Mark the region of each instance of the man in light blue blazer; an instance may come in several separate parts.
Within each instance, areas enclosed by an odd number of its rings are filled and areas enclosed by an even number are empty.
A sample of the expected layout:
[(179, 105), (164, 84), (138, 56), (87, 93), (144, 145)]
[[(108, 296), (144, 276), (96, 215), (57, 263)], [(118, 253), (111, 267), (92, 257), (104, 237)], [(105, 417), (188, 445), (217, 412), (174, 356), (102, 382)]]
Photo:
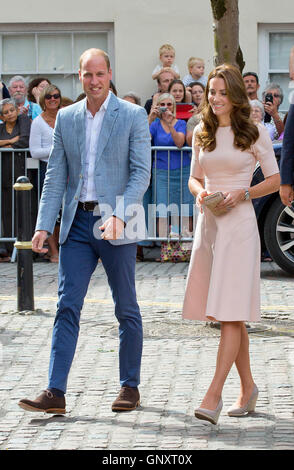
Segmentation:
[(142, 349), (142, 321), (136, 298), (135, 283), (136, 242), (141, 225), (144, 221), (141, 202), (150, 180), (151, 146), (147, 114), (143, 108), (119, 99), (108, 90), (112, 74), (108, 56), (103, 50), (89, 49), (83, 53), (80, 59), (79, 77), (86, 95), (84, 100), (60, 110), (57, 116), (52, 147), (41, 199), (35, 234), (32, 241), (34, 252), (45, 252), (44, 241), (53, 231), (58, 213), (63, 202), (60, 238), (59, 282), (57, 312), (53, 329), (48, 388), (34, 400), (20, 399), (19, 406), (30, 411), (41, 411), (49, 413), (66, 413), (65, 396), (68, 376), (74, 355), (78, 337), (80, 314), (91, 277), (100, 257), (106, 271), (115, 306), (115, 314), (119, 323), (119, 358), (121, 391), (112, 405), (113, 411), (133, 410), (141, 403), (138, 389)]

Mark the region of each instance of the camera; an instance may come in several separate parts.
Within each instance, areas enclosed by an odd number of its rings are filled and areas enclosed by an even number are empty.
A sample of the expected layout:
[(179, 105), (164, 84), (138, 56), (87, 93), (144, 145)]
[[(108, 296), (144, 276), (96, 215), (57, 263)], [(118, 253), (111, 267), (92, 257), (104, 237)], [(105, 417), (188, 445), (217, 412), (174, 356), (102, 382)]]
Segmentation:
[[(271, 93), (267, 93), (265, 96), (265, 103), (269, 102), (273, 103), (273, 95)], [(264, 122), (267, 123), (271, 121), (271, 116), (266, 112), (265, 111)]]
[(162, 114), (162, 113), (167, 111), (167, 107), (159, 107), (159, 113)]

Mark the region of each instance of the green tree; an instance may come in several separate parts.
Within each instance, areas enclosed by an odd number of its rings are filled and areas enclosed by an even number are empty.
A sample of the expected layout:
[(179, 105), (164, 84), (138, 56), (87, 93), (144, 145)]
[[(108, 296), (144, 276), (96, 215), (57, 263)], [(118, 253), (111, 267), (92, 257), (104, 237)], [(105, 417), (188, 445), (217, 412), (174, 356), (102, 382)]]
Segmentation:
[(210, 0), (214, 23), (213, 22), (214, 40), (214, 50), (215, 48), (214, 63), (215, 66), (225, 63), (229, 63), (239, 66), (241, 73), (245, 65), (242, 52), (239, 43), (239, 15), (238, 0)]

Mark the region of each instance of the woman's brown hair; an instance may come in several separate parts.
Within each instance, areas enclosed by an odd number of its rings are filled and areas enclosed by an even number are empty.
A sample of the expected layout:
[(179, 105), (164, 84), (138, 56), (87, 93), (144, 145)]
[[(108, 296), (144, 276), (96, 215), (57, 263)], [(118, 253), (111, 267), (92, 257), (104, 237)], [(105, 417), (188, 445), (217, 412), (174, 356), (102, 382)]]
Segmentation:
[(216, 146), (216, 132), (219, 125), (218, 120), (212, 110), (208, 100), (209, 88), (209, 83), (212, 78), (221, 78), (225, 81), (227, 95), (232, 105), (231, 118), (231, 125), (234, 135), (234, 146), (242, 150), (248, 149), (251, 145), (255, 143), (259, 135), (258, 129), (250, 117), (251, 109), (242, 76), (238, 68), (230, 64), (224, 64), (215, 68), (209, 75), (200, 111), (202, 115), (202, 126), (200, 132), (196, 134), (195, 144), (206, 150), (213, 151)]
[(49, 79), (44, 77), (37, 77), (30, 82), (28, 86), (27, 95), (28, 101), (36, 103), (36, 99), (33, 94), (32, 92), (33, 88), (37, 87), (41, 82), (46, 81), (47, 81), (48, 85), (52, 84), (51, 83)]

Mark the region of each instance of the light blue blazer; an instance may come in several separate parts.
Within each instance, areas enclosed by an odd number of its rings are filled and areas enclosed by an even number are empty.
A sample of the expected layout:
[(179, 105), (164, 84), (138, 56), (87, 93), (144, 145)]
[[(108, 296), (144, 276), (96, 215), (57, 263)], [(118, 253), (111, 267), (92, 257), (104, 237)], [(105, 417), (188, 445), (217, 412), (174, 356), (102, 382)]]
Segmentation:
[[(142, 239), (142, 226), (144, 226), (144, 213), (142, 205), (142, 198), (150, 183), (151, 160), (151, 141), (147, 116), (145, 109), (141, 107), (120, 99), (112, 93), (105, 113), (98, 142), (95, 171), (95, 187), (103, 222), (112, 214), (124, 220), (126, 224), (124, 234), (119, 240), (110, 241), (114, 244), (127, 244)], [(85, 125), (86, 99), (62, 109), (58, 113), (53, 138), (53, 144), (50, 155), (37, 218), (36, 230), (44, 230), (52, 234), (59, 211), (62, 205), (62, 217), (60, 231), (60, 244), (63, 244), (66, 240), (75, 215), (82, 187), (85, 168), (85, 158), (86, 146), (85, 139), (86, 129)], [(139, 224), (139, 235), (134, 239), (134, 229)], [(127, 229), (133, 224), (132, 230)]]

